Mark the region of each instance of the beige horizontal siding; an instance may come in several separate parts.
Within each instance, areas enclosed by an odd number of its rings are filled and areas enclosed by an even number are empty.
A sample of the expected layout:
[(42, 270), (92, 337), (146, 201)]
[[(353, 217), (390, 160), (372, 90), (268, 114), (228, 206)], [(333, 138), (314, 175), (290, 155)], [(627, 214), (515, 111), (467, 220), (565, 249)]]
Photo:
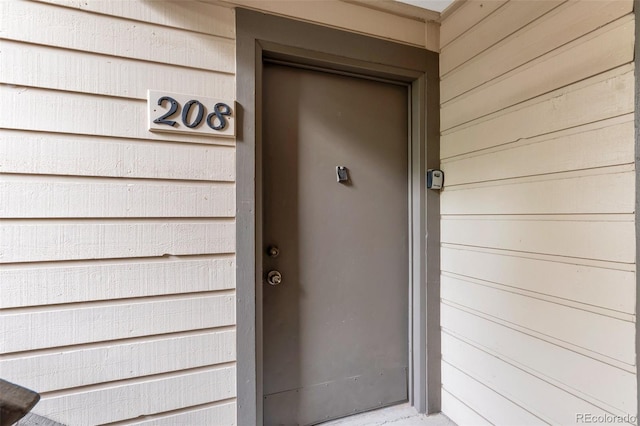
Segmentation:
[(235, 360), (235, 143), (233, 139), (147, 132), (146, 96), (149, 89), (229, 100), (235, 98), (235, 10), (202, 2), (120, 2), (51, 0), (0, 3), (1, 38), (0, 90), (3, 101), (0, 135), (0, 310), (0, 376), (43, 393), (34, 412), (71, 426), (108, 423), (196, 421), (202, 424), (235, 425)]
[[(147, 100), (147, 89), (160, 87), (169, 92), (195, 94), (205, 97), (232, 99), (235, 95), (234, 75), (215, 71), (187, 68), (182, 66), (138, 60), (128, 58), (18, 41), (2, 40), (3, 60), (0, 64), (0, 71), (6, 83), (18, 86), (68, 91), (130, 99)], [(25, 72), (25, 70), (37, 70), (45, 67), (48, 72)], [(92, 78), (87, 78), (87, 69), (93, 73)]]
[[(633, 5), (632, 0), (606, 0), (602, 1), (568, 1), (535, 21), (528, 24), (510, 36), (505, 38), (490, 48), (473, 58), (470, 58), (453, 72), (443, 78), (441, 85), (441, 100), (445, 102), (453, 98), (535, 59), (591, 32), (631, 12)], [(448, 27), (449, 22), (442, 22), (442, 28)], [(495, 22), (498, 27), (503, 22)], [(447, 55), (443, 49), (442, 56)]]
[[(67, 220), (21, 220), (15, 221), (3, 220), (3, 225), (0, 229), (0, 263), (32, 262), (164, 256), (169, 255), (185, 255), (231, 253), (235, 252), (235, 222), (227, 220), (178, 221), (162, 219), (154, 221), (124, 220), (101, 221), (93, 219), (87, 221)], [(20, 241), (22, 245), (16, 246), (14, 241)]]
[[(0, 359), (0, 368), (5, 374), (4, 379), (11, 381), (20, 380), (21, 385), (44, 392), (48, 392), (121, 380), (130, 378), (131, 371), (135, 370), (139, 376), (147, 376), (172, 371), (184, 370), (235, 361), (235, 330), (223, 328), (213, 330), (195, 331), (150, 337), (143, 339), (129, 339), (79, 345), (35, 352), (27, 357), (19, 356)], [(141, 363), (140, 359), (146, 359), (145, 363)]]
[[(443, 120), (441, 124), (443, 130), (448, 129), (499, 110), (507, 106), (519, 103), (545, 93), (556, 88), (628, 63), (633, 57), (633, 47), (634, 21), (633, 16), (629, 14), (560, 48), (548, 53), (518, 69), (503, 75), (444, 104), (442, 108)], [(527, 81), (527, 85), (523, 88), (522, 81)], [(456, 112), (450, 114), (449, 110)]]
[(476, 411), (456, 397), (446, 389), (442, 387), (442, 404), (441, 402), (442, 412), (449, 413), (454, 413), (458, 425), (466, 425), (489, 426), (493, 424), (483, 417)]
[(12, 308), (146, 297), (170, 294), (184, 294), (234, 289), (235, 285), (235, 261), (232, 255), (206, 256), (201, 254), (193, 257), (177, 256), (166, 256), (155, 258), (112, 260), (83, 260), (75, 262), (46, 262), (35, 264), (25, 264), (7, 265), (0, 270), (0, 308)]
[[(510, 415), (503, 410), (508, 402), (513, 405), (512, 410), (522, 416), (525, 412), (538, 418), (537, 424), (558, 424), (563, 425), (576, 424), (576, 413), (592, 413), (597, 416), (609, 412), (549, 383), (536, 375), (527, 372), (473, 345), (451, 336), (445, 331), (442, 336), (443, 370), (443, 388), (451, 387), (450, 393), (458, 387), (458, 394), (465, 392), (464, 385), (457, 382), (455, 377), (449, 378), (446, 373), (451, 365), (467, 377), (469, 377), (482, 384), (483, 388), (476, 387), (477, 391), (473, 401), (461, 395), (461, 399), (468, 403), (494, 424), (520, 424), (520, 416)], [(496, 394), (507, 400), (498, 406), (485, 398)], [(486, 404), (478, 404), (476, 400), (486, 401)]]
[[(110, 16), (93, 13), (84, 13), (76, 9), (29, 1), (0, 3), (0, 16), (3, 30), (0, 34), (3, 39), (13, 40), (135, 59), (229, 73), (235, 73), (235, 40), (165, 26), (161, 23), (147, 23), (114, 16)], [(215, 26), (215, 20), (220, 18), (213, 14), (211, 26)], [(188, 8), (194, 5), (181, 4)], [(194, 2), (195, 7), (200, 3)]]
[(635, 275), (632, 265), (631, 270), (619, 264), (610, 262), (593, 265), (583, 260), (550, 256), (546, 258), (536, 258), (526, 254), (459, 246), (444, 245), (441, 254), (442, 258), (441, 267), (443, 272), (476, 279), (491, 284), (497, 284), (510, 291), (521, 291), (539, 298), (548, 298), (557, 302), (599, 313), (605, 313), (611, 316), (622, 312), (626, 316), (635, 314)]
[(65, 392), (60, 394), (44, 395), (38, 405), (41, 415), (60, 421), (64, 419), (68, 424), (81, 425), (97, 425), (140, 417), (140, 413), (155, 413), (179, 409), (185, 406), (196, 406), (212, 401), (233, 399), (236, 394), (236, 367), (223, 364), (222, 366), (209, 367), (177, 373), (166, 374), (159, 377), (152, 376), (148, 378), (131, 380), (113, 385), (84, 389), (79, 392)]
[(510, 179), (507, 183), (502, 180), (454, 187), (442, 194), (443, 205), (442, 213), (449, 215), (479, 214), (488, 215), (523, 214), (598, 214), (633, 213), (635, 200), (635, 173), (632, 165), (614, 166), (615, 167), (556, 173), (551, 176), (547, 175)]
[(27, 177), (12, 175), (3, 178), (0, 182), (0, 217), (9, 218), (40, 218), (151, 217), (233, 217), (235, 213), (235, 193), (233, 183), (179, 183), (167, 181), (163, 182), (140, 182), (118, 178), (96, 178), (84, 179), (65, 177), (49, 178)]
[(132, 422), (126, 422), (127, 425), (146, 425), (163, 426), (188, 425), (213, 424), (221, 426), (232, 426), (236, 424), (236, 404), (233, 402), (224, 402), (218, 403), (218, 402), (196, 407), (188, 410), (182, 410), (166, 415), (147, 416), (144, 420), (136, 420)]
[[(235, 320), (235, 301), (232, 293), (218, 295), (203, 295), (171, 296), (143, 299), (139, 301), (126, 300), (122, 301), (96, 302), (77, 306), (69, 305), (44, 309), (21, 308), (8, 311), (3, 315), (3, 322), (6, 326), (3, 349), (6, 353), (80, 344), (110, 340), (232, 325)], [(29, 341), (23, 338), (29, 335)]]
[(193, 2), (186, 7), (183, 3), (169, 0), (153, 0), (153, 7), (141, 7), (138, 3), (130, 1), (117, 2), (105, 1), (98, 1), (84, 2), (77, 0), (36, 0), (46, 3), (80, 9), (114, 17), (149, 23), (217, 36), (235, 39), (235, 13), (234, 9), (213, 4), (209, 4), (202, 2)]
[(451, 217), (445, 216), (441, 222), (442, 242), (461, 245), (533, 253), (618, 262), (631, 264), (635, 262), (635, 244), (633, 215), (625, 219), (617, 216), (582, 219), (563, 216), (558, 219), (516, 216), (507, 218), (479, 217)]
[(529, 2), (519, 5), (509, 2), (499, 8), (483, 20), (441, 49), (442, 56), (440, 62), (440, 73), (444, 75), (493, 45), (533, 20), (561, 4), (565, 0), (548, 0), (544, 1)]
[[(519, 326), (560, 340), (607, 357), (633, 365), (635, 354), (633, 338), (636, 326), (631, 322), (544, 300), (529, 295), (519, 294), (504, 287), (485, 285), (480, 282), (472, 282), (465, 278), (460, 278), (444, 274), (442, 278), (442, 289), (443, 299)], [(509, 311), (503, 308), (509, 306)]]
[(0, 165), (0, 172), (27, 175), (56, 175), (83, 176), (202, 181), (216, 181), (233, 182), (235, 178), (235, 149), (231, 146), (188, 144), (178, 142), (152, 141), (123, 138), (113, 138), (101, 136), (61, 134), (20, 130), (0, 130), (0, 157), (4, 158)]
[(558, 89), (520, 104), (511, 106), (502, 110), (443, 132), (441, 139), (441, 157), (447, 158), (519, 141), (523, 138), (529, 138), (558, 131), (593, 122), (631, 113), (634, 109), (634, 64), (628, 64), (584, 80)]
[(497, 0), (488, 2), (480, 2), (466, 1), (452, 13), (446, 17), (447, 24), (440, 27), (440, 44), (442, 50), (453, 41), (480, 22), (485, 19), (495, 11), (507, 3), (507, 0)]
[[(624, 411), (633, 408), (635, 404), (634, 390), (635, 386), (635, 374), (594, 358), (591, 354), (567, 350), (567, 345), (560, 342), (553, 342), (543, 336), (519, 332), (508, 326), (491, 320), (490, 316), (480, 316), (477, 311), (459, 309), (446, 303), (442, 308), (442, 323), (447, 332), (456, 337), (469, 341), (516, 366), (539, 376), (554, 385), (569, 391), (594, 404), (604, 404), (612, 410)], [(588, 371), (590, 374), (575, 374), (576, 371)], [(594, 375), (598, 377), (597, 381), (593, 379)]]
[(441, 195), (442, 267), (443, 412), (460, 424), (578, 424), (576, 413), (636, 415), (635, 300), (636, 296), (634, 124), (634, 19), (631, 1), (592, 1), (542, 2), (511, 0), (481, 11), (476, 2), (467, 2), (442, 22), (441, 82), (441, 156), (447, 184)]
[(547, 134), (521, 139), (516, 142), (485, 149), (479, 152), (466, 154), (443, 161), (443, 166), (448, 170), (447, 181), (448, 186), (531, 176), (542, 176), (554, 173), (601, 168), (625, 164), (634, 164), (634, 126), (632, 113)]
[[(447, 362), (443, 362), (442, 367), (442, 379), (446, 386), (446, 390), (458, 396), (466, 402), (470, 407), (478, 409), (489, 406), (494, 409), (486, 415), (487, 420), (494, 424), (509, 424), (526, 426), (531, 425), (540, 425), (545, 424), (544, 420), (532, 413), (524, 409), (515, 402), (504, 396), (494, 391), (484, 383), (482, 379), (475, 377), (464, 372)], [(446, 348), (446, 338), (442, 345)]]

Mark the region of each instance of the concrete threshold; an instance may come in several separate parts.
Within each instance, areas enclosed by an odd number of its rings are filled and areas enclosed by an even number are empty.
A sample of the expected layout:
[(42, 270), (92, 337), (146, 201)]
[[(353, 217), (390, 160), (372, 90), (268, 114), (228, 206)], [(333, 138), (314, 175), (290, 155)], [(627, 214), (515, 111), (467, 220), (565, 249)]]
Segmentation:
[(456, 424), (441, 413), (429, 416), (419, 413), (407, 403), (398, 405), (392, 406), (347, 417), (323, 423), (319, 426), (379, 426), (383, 425), (388, 426), (456, 426)]

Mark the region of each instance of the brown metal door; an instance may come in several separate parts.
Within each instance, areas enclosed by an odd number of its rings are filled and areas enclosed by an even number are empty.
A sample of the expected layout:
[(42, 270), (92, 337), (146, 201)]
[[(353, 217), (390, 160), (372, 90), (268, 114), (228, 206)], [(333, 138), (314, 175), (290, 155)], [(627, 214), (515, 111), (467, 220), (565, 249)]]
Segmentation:
[[(273, 64), (265, 64), (263, 98), (263, 264), (265, 275), (263, 286), (263, 378), (265, 425), (309, 425), (407, 400), (408, 330), (408, 90), (405, 86)], [(270, 271), (278, 271), (282, 277), (281, 283), (271, 286), (265, 278)], [(337, 183), (336, 166), (347, 167), (349, 181)], [(268, 246), (278, 247), (279, 254), (273, 257), (268, 254)]]

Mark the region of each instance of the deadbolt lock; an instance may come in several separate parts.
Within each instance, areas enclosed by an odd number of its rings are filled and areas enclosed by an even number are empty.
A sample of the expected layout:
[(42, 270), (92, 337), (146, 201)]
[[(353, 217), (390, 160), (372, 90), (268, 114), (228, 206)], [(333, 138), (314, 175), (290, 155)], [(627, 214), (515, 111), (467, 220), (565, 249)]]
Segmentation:
[(282, 276), (280, 272), (276, 270), (273, 270), (269, 272), (267, 276), (267, 280), (268, 284), (275, 286), (281, 284), (282, 280)]
[(272, 245), (267, 248), (267, 255), (272, 258), (277, 258), (280, 253), (279, 247)]

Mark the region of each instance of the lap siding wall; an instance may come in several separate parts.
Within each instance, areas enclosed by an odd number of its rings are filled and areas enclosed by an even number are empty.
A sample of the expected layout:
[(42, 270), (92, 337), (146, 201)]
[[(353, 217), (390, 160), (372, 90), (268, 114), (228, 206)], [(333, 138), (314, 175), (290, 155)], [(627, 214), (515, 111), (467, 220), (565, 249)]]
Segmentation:
[(0, 90), (2, 99), (0, 129), (0, 299), (2, 330), (0, 377), (39, 391), (43, 395), (33, 412), (70, 426), (122, 422), (130, 424), (235, 424), (235, 151), (233, 139), (154, 133), (146, 130), (146, 91), (153, 89), (227, 99), (235, 98), (235, 21), (233, 9), (197, 2), (82, 2), (60, 1), (13, 1), (0, 3)]
[(479, 2), (466, 2), (441, 23), (441, 158), (447, 186), (442, 193), (442, 308), (443, 412), (460, 424), (577, 424), (581, 413), (636, 416), (635, 294), (636, 290), (634, 124), (634, 18), (632, 1), (510, 1), (478, 7)]

